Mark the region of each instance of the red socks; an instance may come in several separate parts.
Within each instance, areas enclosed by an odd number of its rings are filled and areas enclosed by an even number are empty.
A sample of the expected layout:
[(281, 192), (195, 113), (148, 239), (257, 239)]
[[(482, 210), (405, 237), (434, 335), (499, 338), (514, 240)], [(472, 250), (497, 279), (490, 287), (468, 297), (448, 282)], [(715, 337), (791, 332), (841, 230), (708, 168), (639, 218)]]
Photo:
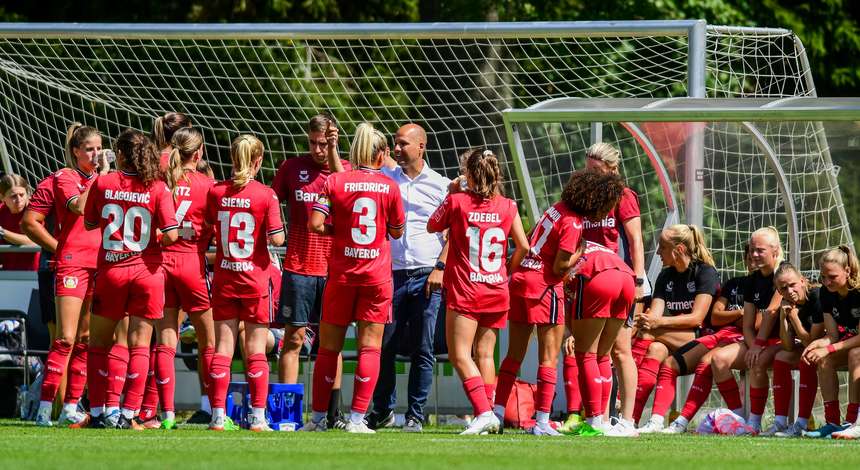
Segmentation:
[(87, 356), (88, 395), (91, 409), (101, 407), (105, 405), (109, 373), (107, 351), (103, 348), (90, 347)]
[(728, 409), (733, 410), (741, 408), (742, 406), (738, 385), (733, 377), (721, 382), (717, 383), (717, 386), (723, 398)]
[(792, 385), (791, 373), (792, 367), (790, 364), (780, 360), (774, 360), (773, 365), (773, 390), (774, 412), (775, 416), (788, 416), (790, 401), (792, 393)]
[(268, 394), (269, 364), (266, 358), (266, 355), (262, 353), (249, 355), (246, 360), (246, 372), (251, 400), (251, 406), (254, 408), (265, 408)]
[(209, 396), (211, 407), (216, 408), (224, 409), (231, 376), (230, 367), (231, 369), (232, 358), (224, 355), (214, 354), (212, 360), (209, 371)]
[(209, 372), (210, 370), (212, 359), (215, 353), (215, 347), (208, 347), (199, 352), (198, 362), (198, 366), (200, 369), (200, 375), (203, 379), (203, 392), (208, 394), (208, 385), (210, 378)]
[(681, 416), (690, 421), (708, 398), (712, 389), (713, 379), (711, 368), (709, 364), (701, 363), (697, 366), (692, 385), (681, 413)]
[(849, 403), (847, 407), (845, 422), (850, 423), (855, 423), (857, 420), (858, 412), (858, 408), (860, 408), (860, 403)]
[(660, 361), (652, 358), (644, 358), (641, 362), (638, 372), (637, 389), (633, 416), (634, 422), (638, 422), (641, 417), (645, 405), (656, 383), (658, 370), (660, 367)]
[[(331, 393), (336, 376), (337, 368), (338, 352), (319, 347), (318, 354), (314, 365), (312, 399), (312, 408), (314, 412), (327, 412)], [(355, 383), (361, 382), (356, 378)], [(213, 368), (215, 363), (213, 359)], [(356, 371), (356, 376), (358, 375), (358, 371)]]
[(115, 407), (119, 406), (120, 396), (124, 388), (126, 380), (126, 376), (129, 360), (129, 349), (125, 346), (114, 344), (111, 348), (107, 355), (107, 369), (108, 373), (106, 390), (105, 405), (109, 407)]
[(565, 388), (565, 392), (567, 404), (567, 411), (570, 413), (577, 413), (581, 410), (582, 404), (582, 400), (579, 387), (578, 374), (578, 368), (575, 356), (565, 356), (563, 360), (563, 375)]
[(634, 338), (631, 349), (632, 355), (637, 366), (637, 368), (640, 367), (647, 353), (647, 351), (653, 341), (639, 338)]
[(69, 361), (67, 385), (64, 399), (64, 403), (69, 404), (76, 404), (83, 393), (85, 387), (87, 382), (87, 371), (88, 345), (84, 343), (76, 343), (71, 352), (71, 356)]
[(156, 417), (159, 400), (158, 386), (156, 380), (156, 373), (155, 369), (156, 363), (156, 348), (150, 348), (149, 353), (149, 365), (141, 409), (140, 414), (141, 419), (146, 420)]
[(826, 422), (832, 424), (841, 425), (841, 413), (838, 400), (831, 401), (824, 401), (825, 418)]
[(817, 369), (814, 365), (810, 365), (800, 361), (798, 366), (799, 372), (799, 387), (798, 410), (798, 417), (808, 419), (811, 415), (812, 408), (814, 403), (818, 387)]
[(463, 388), (467, 396), (473, 407), (473, 415), (477, 416), (491, 410), (490, 403), (487, 399), (486, 391), (484, 385), (483, 379), (480, 375), (463, 379)]
[(378, 379), (380, 370), (380, 363), (381, 349), (369, 347), (360, 347), (358, 353), (358, 362), (355, 373), (353, 397), (351, 407), (351, 411), (362, 413), (366, 413)]
[(126, 376), (127, 387), (123, 403), (123, 408), (131, 410), (139, 410), (143, 399), (143, 393), (148, 379), (150, 348), (147, 346), (139, 346), (129, 348), (129, 357), (128, 372)]
[(664, 364), (660, 368), (658, 373), (654, 400), (653, 405), (652, 414), (666, 417), (669, 409), (675, 397), (677, 372), (671, 367)]
[(176, 374), (174, 361), (176, 352), (174, 348), (164, 345), (158, 345), (156, 348), (155, 361), (155, 378), (159, 396), (161, 400), (162, 411), (175, 411), (175, 388)]
[(557, 372), (556, 368), (544, 366), (539, 366), (537, 374), (537, 389), (535, 399), (535, 403), (536, 411), (541, 412), (550, 413), (552, 408), (552, 404), (555, 393), (555, 389), (557, 380)]
[(53, 401), (56, 395), (65, 372), (72, 346), (57, 338), (51, 345), (49, 353), (46, 359), (45, 372), (40, 397), (40, 401)]
[(598, 367), (600, 372), (602, 382), (601, 397), (601, 402), (600, 406), (601, 414), (607, 410), (612, 388), (612, 367), (610, 359), (608, 355), (604, 355), (597, 358)]
[(497, 384), (494, 404), (505, 407), (519, 372), (521, 363), (509, 357), (505, 357), (500, 366), (497, 377)]
[(759, 416), (763, 415), (768, 395), (769, 388), (767, 387), (760, 388), (750, 386), (750, 414), (759, 415)]
[(602, 394), (603, 386), (600, 371), (595, 353), (585, 352), (576, 352), (575, 356), (579, 370), (579, 384), (583, 397), (585, 412), (584, 416), (588, 418), (602, 415), (604, 411), (600, 408), (602, 401)]

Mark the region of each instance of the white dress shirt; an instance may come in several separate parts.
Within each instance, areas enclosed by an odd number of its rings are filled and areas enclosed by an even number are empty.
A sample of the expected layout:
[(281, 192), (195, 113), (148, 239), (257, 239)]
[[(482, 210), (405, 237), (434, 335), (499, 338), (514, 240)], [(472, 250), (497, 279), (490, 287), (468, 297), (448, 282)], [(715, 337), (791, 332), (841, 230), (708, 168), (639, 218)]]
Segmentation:
[(400, 239), (391, 239), (391, 249), (393, 270), (411, 269), (434, 266), (444, 245), (443, 235), (439, 233), (431, 234), (427, 232), (426, 225), (430, 217), (442, 203), (447, 195), (450, 180), (435, 171), (425, 162), (422, 171), (413, 179), (409, 178), (399, 166), (392, 169), (383, 167), (382, 172), (398, 184), (402, 198), (406, 219), (404, 234)]

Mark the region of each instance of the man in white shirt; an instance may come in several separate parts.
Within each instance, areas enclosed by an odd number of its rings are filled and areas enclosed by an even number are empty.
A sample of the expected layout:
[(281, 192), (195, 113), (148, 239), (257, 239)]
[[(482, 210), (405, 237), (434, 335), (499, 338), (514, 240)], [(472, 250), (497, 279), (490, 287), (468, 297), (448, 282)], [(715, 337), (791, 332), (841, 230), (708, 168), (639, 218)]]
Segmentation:
[(373, 411), (368, 417), (368, 426), (372, 428), (393, 426), (396, 382), (395, 357), (401, 344), (409, 344), (411, 360), (408, 385), (408, 406), (403, 432), (421, 432), (425, 418), (423, 410), (432, 384), (434, 364), (434, 337), (438, 315), (444, 311), (441, 289), (447, 247), (443, 235), (427, 233), (426, 226), (429, 218), (445, 199), (450, 180), (430, 168), (424, 160), (427, 139), (425, 130), (417, 124), (406, 124), (397, 131), (394, 141), (394, 160), (389, 159), (382, 171), (397, 183), (400, 189), (406, 216), (406, 226), (402, 238), (391, 241), (394, 293), (392, 305), (393, 322), (385, 327), (379, 380), (373, 396)]

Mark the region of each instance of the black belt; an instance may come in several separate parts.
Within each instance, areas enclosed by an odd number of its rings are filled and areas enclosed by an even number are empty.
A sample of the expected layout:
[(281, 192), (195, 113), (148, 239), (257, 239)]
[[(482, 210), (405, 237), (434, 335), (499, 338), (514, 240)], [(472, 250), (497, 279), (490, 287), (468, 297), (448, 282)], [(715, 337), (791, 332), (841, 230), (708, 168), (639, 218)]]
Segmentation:
[(396, 275), (403, 275), (407, 277), (412, 277), (425, 276), (431, 273), (435, 269), (432, 267), (418, 267), (420, 268), (406, 269), (395, 270), (392, 272)]

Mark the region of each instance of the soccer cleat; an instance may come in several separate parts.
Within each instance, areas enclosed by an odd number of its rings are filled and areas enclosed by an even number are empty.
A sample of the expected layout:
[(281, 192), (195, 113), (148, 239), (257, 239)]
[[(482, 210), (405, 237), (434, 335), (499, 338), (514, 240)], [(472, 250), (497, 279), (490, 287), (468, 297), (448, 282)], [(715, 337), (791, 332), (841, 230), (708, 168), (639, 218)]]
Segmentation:
[(139, 418), (137, 418), (138, 423), (145, 429), (161, 429), (161, 422), (156, 416), (147, 420), (142, 420)]
[(782, 431), (774, 433), (774, 437), (783, 438), (787, 438), (802, 437), (806, 428), (801, 426), (796, 422), (790, 426), (786, 429)]
[(814, 431), (808, 432), (804, 434), (805, 437), (816, 438), (823, 438), (827, 439), (831, 438), (832, 433), (844, 430), (849, 426), (847, 425), (837, 425), (830, 423), (828, 423), (820, 428)]
[(173, 430), (177, 428), (177, 425), (175, 419), (163, 419), (165, 420), (161, 420), (160, 427), (160, 429), (165, 430)]
[(233, 422), (231, 418), (224, 416), (218, 416), (220, 417), (213, 416), (212, 420), (209, 425), (208, 429), (214, 431), (235, 431), (240, 430), (240, 427)]
[(682, 434), (686, 432), (686, 425), (683, 425), (676, 421), (672, 421), (669, 426), (660, 431), (660, 433), (665, 434)]
[(571, 413), (567, 418), (563, 425), (558, 429), (561, 433), (568, 434), (572, 433), (580, 426), (583, 421), (581, 416), (577, 413)]
[(121, 414), (118, 421), (117, 420), (116, 429), (128, 429), (136, 431), (142, 431), (145, 429), (142, 424), (141, 425), (135, 417), (130, 419), (125, 416)]
[(194, 414), (185, 421), (185, 424), (209, 424), (212, 419), (211, 413), (198, 409)]
[(249, 430), (253, 432), (269, 432), (273, 430), (269, 425), (265, 418), (260, 418), (252, 414), (248, 418)]
[(104, 420), (104, 416), (100, 415), (101, 416), (92, 417), (89, 423), (88, 427), (91, 429), (104, 429), (107, 427)]
[(347, 421), (345, 429), (346, 433), (370, 434), (374, 434), (377, 432), (374, 430), (369, 428), (367, 424), (363, 420), (357, 424), (351, 421)]
[(536, 425), (528, 430), (528, 433), (537, 436), (561, 436), (563, 435), (554, 429), (547, 423), (537, 423)]
[(645, 434), (661, 432), (664, 428), (664, 422), (662, 418), (655, 415), (650, 418), (646, 425), (638, 429), (639, 434)]
[(322, 419), (320, 422), (316, 423), (312, 421), (307, 421), (304, 425), (300, 430), (302, 432), (327, 432), (327, 423), (325, 419)]
[(627, 421), (620, 418), (609, 430), (604, 433), (605, 436), (610, 437), (638, 437), (639, 433), (636, 429), (632, 421)]
[(49, 407), (39, 407), (35, 421), (37, 426), (42, 427), (52, 427), (54, 423), (50, 420), (52, 409)]
[(501, 423), (496, 415), (492, 411), (488, 411), (472, 419), (467, 429), (460, 433), (460, 435), (479, 435), (493, 433), (498, 433)]
[(604, 435), (603, 431), (598, 428), (594, 427), (586, 422), (583, 422), (573, 433), (573, 435), (587, 437), (602, 436)]
[(834, 439), (851, 440), (860, 439), (860, 426), (852, 425), (847, 428), (841, 431), (832, 432), (831, 437)]
[(104, 426), (104, 428), (108, 428), (110, 429), (117, 428), (120, 419), (121, 413), (119, 410), (113, 410), (110, 414), (102, 415), (102, 423)]
[(78, 412), (79, 420), (76, 422), (70, 424), (67, 426), (71, 429), (81, 429), (90, 427), (91, 417), (89, 413), (82, 413)]
[(197, 337), (195, 327), (190, 323), (183, 323), (180, 328), (179, 337), (180, 341), (185, 344), (192, 344), (197, 342)]
[(783, 425), (775, 421), (768, 429), (760, 433), (759, 432), (759, 436), (766, 437), (774, 437), (777, 433), (786, 431), (790, 427), (787, 423)]
[(369, 414), (365, 420), (368, 428), (373, 430), (390, 427), (393, 427), (395, 423), (395, 415), (393, 410), (390, 410), (389, 412), (383, 415), (378, 414), (374, 411)]
[(415, 418), (410, 416), (406, 421), (402, 429), (403, 432), (410, 433), (419, 433), (423, 432), (423, 425), (421, 421)]

